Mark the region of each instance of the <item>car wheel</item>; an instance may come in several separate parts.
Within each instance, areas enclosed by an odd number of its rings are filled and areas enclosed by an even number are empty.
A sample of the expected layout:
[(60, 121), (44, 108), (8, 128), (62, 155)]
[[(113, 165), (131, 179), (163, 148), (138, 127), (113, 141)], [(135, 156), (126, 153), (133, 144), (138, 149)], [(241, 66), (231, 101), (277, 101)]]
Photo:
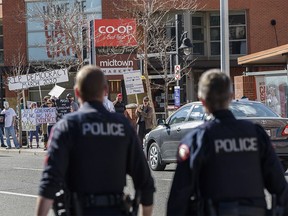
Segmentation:
[(148, 155), (148, 160), (149, 166), (152, 170), (157, 171), (163, 171), (165, 169), (166, 165), (167, 164), (161, 164), (161, 158), (160, 151), (158, 146), (154, 141), (149, 148)]

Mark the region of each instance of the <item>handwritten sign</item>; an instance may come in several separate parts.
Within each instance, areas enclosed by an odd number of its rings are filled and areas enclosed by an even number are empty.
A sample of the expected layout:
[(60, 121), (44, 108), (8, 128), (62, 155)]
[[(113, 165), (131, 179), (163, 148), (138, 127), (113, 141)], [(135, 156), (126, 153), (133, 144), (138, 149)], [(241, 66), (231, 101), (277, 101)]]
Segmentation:
[(70, 113), (71, 109), (70, 108), (70, 103), (68, 99), (59, 99), (57, 100), (56, 101), (56, 105), (58, 113), (62, 115), (60, 116), (66, 115), (64, 114)]
[(21, 75), (7, 78), (9, 90), (14, 90), (27, 89), (32, 87), (48, 85), (58, 83), (65, 82), (69, 81), (68, 74), (68, 70), (66, 69), (58, 69), (60, 70), (55, 70), (49, 71), (39, 72), (31, 74)]
[(25, 131), (35, 131), (36, 129), (36, 115), (33, 109), (25, 109), (27, 110), (22, 109), (21, 112), (22, 126), (22, 130)]
[(50, 108), (41, 108), (35, 109), (36, 117), (36, 122), (37, 124), (52, 123), (56, 123), (56, 117), (57, 119), (56, 112), (56, 108), (54, 107)]
[(139, 70), (138, 71), (134, 71), (128, 72), (123, 74), (127, 95), (136, 94), (144, 93), (143, 82), (142, 84), (141, 74)]

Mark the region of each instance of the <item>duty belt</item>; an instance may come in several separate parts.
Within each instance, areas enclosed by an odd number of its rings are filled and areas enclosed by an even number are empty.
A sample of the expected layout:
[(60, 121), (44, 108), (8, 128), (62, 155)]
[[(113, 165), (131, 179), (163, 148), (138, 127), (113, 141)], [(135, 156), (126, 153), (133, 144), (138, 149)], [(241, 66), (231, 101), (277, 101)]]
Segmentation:
[(90, 194), (88, 195), (84, 195), (82, 200), (84, 209), (85, 208), (98, 207), (113, 207), (120, 206), (123, 202), (123, 194), (118, 194), (104, 195), (100, 195)]

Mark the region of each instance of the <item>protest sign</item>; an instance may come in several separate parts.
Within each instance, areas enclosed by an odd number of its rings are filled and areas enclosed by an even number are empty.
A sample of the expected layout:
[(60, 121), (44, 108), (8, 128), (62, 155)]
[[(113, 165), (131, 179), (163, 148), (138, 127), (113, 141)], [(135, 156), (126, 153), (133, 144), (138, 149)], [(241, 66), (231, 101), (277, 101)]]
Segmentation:
[(50, 123), (56, 123), (57, 117), (56, 112), (56, 108), (54, 107), (50, 108), (39, 108), (35, 109), (36, 117), (36, 122), (37, 124)]
[(27, 89), (32, 87), (48, 85), (58, 83), (65, 82), (69, 81), (68, 73), (68, 69), (60, 69), (58, 70), (47, 71), (41, 72), (37, 72), (37, 73), (21, 75), (7, 78), (9, 90), (14, 90)]
[(4, 127), (5, 125), (5, 114), (0, 114), (0, 127)]
[(22, 109), (21, 112), (22, 127), (22, 131), (35, 131), (36, 129), (36, 115), (34, 111), (35, 110), (29, 109)]
[(70, 113), (71, 109), (70, 108), (70, 103), (68, 99), (59, 99), (57, 100), (56, 101), (56, 105), (58, 113), (62, 116), (68, 113)]
[(59, 98), (61, 94), (65, 91), (65, 88), (61, 87), (62, 86), (55, 85), (54, 88), (47, 94), (50, 95), (52, 97), (54, 97)]
[(127, 95), (136, 94), (144, 93), (143, 83), (142, 82), (141, 75), (140, 71), (131, 71), (123, 74), (125, 85)]

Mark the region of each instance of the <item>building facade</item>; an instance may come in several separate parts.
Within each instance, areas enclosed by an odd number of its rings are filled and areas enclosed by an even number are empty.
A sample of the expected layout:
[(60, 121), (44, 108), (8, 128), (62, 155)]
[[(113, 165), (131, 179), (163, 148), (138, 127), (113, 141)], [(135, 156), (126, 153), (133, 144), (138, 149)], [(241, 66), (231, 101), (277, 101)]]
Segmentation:
[[(243, 0), (229, 2), (229, 28), (230, 50), (230, 75), (233, 81), (235, 76), (241, 76), (246, 69), (237, 63), (237, 58), (252, 53), (286, 44), (288, 43), (287, 31), (288, 21), (285, 16), (288, 8), (288, 2), (285, 0), (255, 0), (251, 1)], [(188, 36), (194, 44), (193, 55), (188, 58), (194, 61), (188, 75), (183, 78), (181, 85), (182, 90), (181, 93), (184, 102), (197, 100), (197, 85), (200, 75), (209, 68), (220, 68), (220, 31), (219, 0), (207, 0), (199, 2), (199, 7), (193, 14), (180, 12), (176, 12), (182, 14), (183, 30), (188, 31)], [(19, 53), (25, 58), (26, 64), (44, 60), (49, 62), (49, 50), (47, 50), (47, 36), (49, 39), (49, 31), (46, 31), (39, 23), (29, 20), (25, 14), (29, 14), (32, 6), (35, 1), (29, 0), (10, 0), (8, 1), (3, 1), (3, 19), (0, 23), (0, 62), (2, 68), (8, 68), (13, 66), (13, 60)], [(117, 10), (117, 5), (114, 0), (77, 0), (83, 7), (87, 14), (91, 14), (97, 19), (111, 19), (128, 18), (125, 12)], [(125, 90), (122, 76), (109, 79), (110, 90), (112, 100), (117, 93)], [(156, 107), (160, 113), (163, 108), (163, 92), (156, 89), (153, 92), (153, 100), (157, 102)], [(175, 22), (172, 18), (167, 24), (166, 31), (168, 37), (175, 37)], [(29, 100), (39, 100), (38, 92), (39, 88), (31, 88), (28, 95)], [(69, 83), (63, 84), (67, 91), (71, 93), (75, 74), (71, 73)], [(169, 100), (170, 104), (174, 104), (174, 85), (169, 86)], [(46, 95), (52, 87), (50, 86), (42, 87), (42, 95)], [(151, 81), (161, 85), (163, 81), (155, 76)], [(7, 98), (15, 96), (5, 89), (5, 97)], [(269, 65), (268, 67), (257, 67), (253, 70), (271, 69)], [(128, 98), (129, 102), (134, 102), (132, 98)], [(74, 0), (67, 0), (66, 2), (74, 2)], [(3, 23), (3, 28), (1, 28), (1, 23)]]

